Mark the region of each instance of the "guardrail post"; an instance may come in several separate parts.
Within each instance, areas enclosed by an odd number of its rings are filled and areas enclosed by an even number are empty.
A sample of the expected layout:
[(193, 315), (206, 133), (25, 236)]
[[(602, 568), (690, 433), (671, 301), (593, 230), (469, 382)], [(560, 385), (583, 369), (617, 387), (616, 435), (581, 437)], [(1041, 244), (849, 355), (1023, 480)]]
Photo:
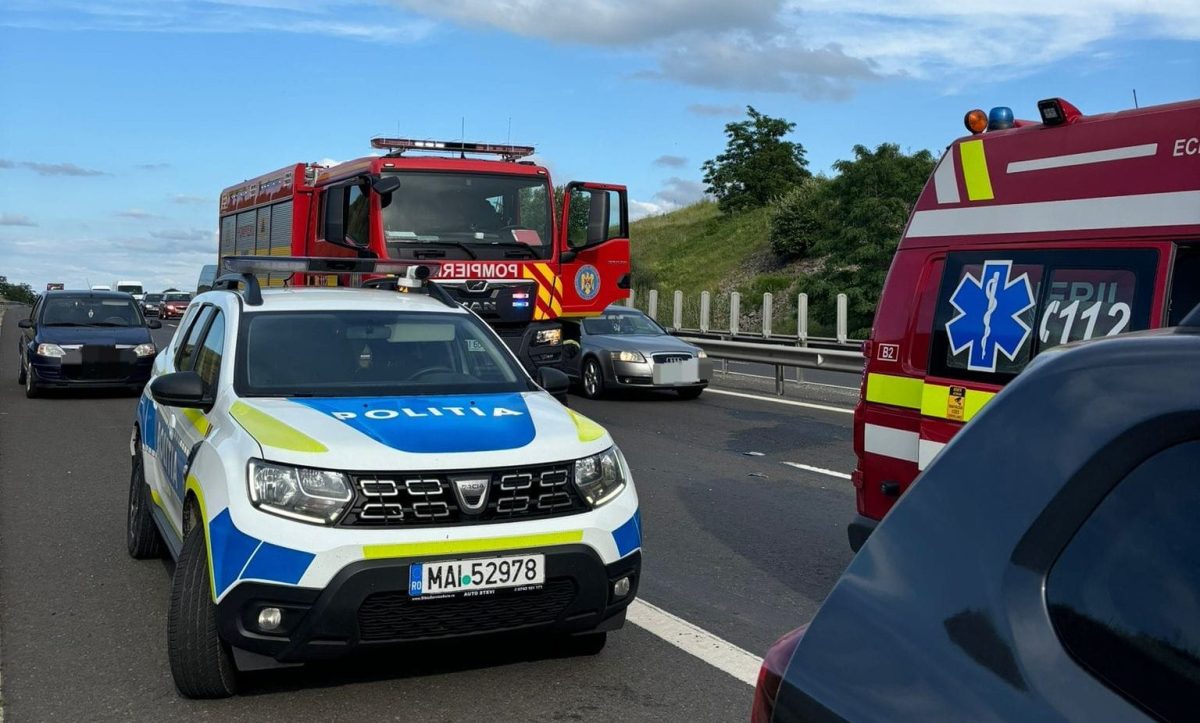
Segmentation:
[(624, 306), (631, 308), (636, 308), (635, 297), (635, 289), (630, 288), (628, 297), (625, 301)]
[(763, 294), (762, 313), (762, 334), (763, 338), (769, 338), (772, 333), (773, 295), (770, 291)]
[(700, 302), (700, 317), (699, 328), (702, 333), (708, 333), (710, 325), (711, 297), (709, 290), (701, 291)]
[(807, 346), (808, 338), (808, 297), (806, 293), (800, 293), (798, 296), (797, 319), (797, 338), (801, 346)]
[(837, 340), (839, 344), (846, 344), (848, 335), (847, 333), (848, 319), (848, 298), (846, 294), (842, 293), (837, 295), (837, 323), (836, 330)]
[(682, 324), (683, 291), (679, 290), (675, 290), (673, 297), (673, 327), (676, 329), (682, 329)]
[(740, 310), (740, 293), (736, 292), (732, 292), (730, 296), (730, 335), (736, 337), (739, 332)]
[(655, 289), (651, 289), (648, 293), (648, 314), (650, 318), (657, 321), (658, 303), (658, 291)]
[(775, 369), (775, 393), (779, 396), (784, 396), (785, 388), (784, 366), (776, 364)]

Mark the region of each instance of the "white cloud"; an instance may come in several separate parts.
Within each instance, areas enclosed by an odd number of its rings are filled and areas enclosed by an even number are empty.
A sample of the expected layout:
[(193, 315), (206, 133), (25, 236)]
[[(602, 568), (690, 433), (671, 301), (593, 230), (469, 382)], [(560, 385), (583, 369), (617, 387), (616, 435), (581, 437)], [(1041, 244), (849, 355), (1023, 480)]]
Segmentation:
[(653, 165), (659, 166), (676, 168), (681, 167), (687, 164), (687, 158), (685, 157), (673, 155), (661, 155), (653, 161)]
[(741, 115), (745, 110), (744, 106), (730, 105), (706, 104), (696, 103), (688, 105), (687, 110), (695, 115), (711, 117), (730, 116)]
[(151, 290), (173, 287), (184, 289), (194, 288), (202, 265), (214, 262), (215, 248), (211, 242), (176, 243), (139, 237), (130, 238), (81, 236), (59, 237), (37, 235), (12, 239), (0, 238), (0, 258), (4, 259), (3, 273), (13, 282), (28, 283), (35, 289), (43, 288), (47, 282), (63, 282), (70, 288), (83, 288), (92, 283), (109, 283), (118, 278), (139, 279)]
[(128, 209), (116, 213), (116, 216), (124, 218), (128, 218), (138, 220), (146, 220), (150, 219), (161, 218), (155, 214), (141, 209)]
[(169, 199), (174, 203), (179, 204), (190, 205), (194, 204), (196, 205), (213, 203), (213, 199), (205, 196), (182, 194), (172, 194)]
[(93, 176), (108, 175), (103, 171), (96, 170), (81, 167), (73, 163), (49, 163), (29, 161), (14, 161), (6, 159), (0, 159), (0, 169), (14, 169), (21, 168), (33, 171), (41, 176)]
[(630, 199), (629, 204), (630, 219), (634, 220), (648, 216), (670, 212), (695, 203), (705, 198), (704, 186), (702, 183), (677, 177), (672, 177), (665, 180), (661, 189), (653, 195), (653, 199), (649, 201)]
[(26, 215), (13, 213), (0, 213), (0, 226), (33, 227), (39, 225)]

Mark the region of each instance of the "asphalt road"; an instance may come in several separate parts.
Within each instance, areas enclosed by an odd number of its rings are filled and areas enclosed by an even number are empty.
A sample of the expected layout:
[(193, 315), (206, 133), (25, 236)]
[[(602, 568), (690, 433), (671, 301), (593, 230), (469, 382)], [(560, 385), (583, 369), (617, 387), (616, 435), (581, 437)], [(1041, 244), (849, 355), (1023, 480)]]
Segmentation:
[[(248, 675), (243, 694), (233, 700), (201, 703), (180, 698), (172, 685), (165, 648), (169, 561), (132, 561), (124, 550), (129, 431), (135, 404), (133, 397), (94, 394), (26, 400), (16, 382), (16, 317), (12, 306), (0, 329), (0, 681), (5, 723), (48, 720), (391, 720), (642, 720), (745, 721), (753, 692), (748, 685), (643, 628), (628, 623), (597, 657), (564, 658), (545, 646), (507, 643), (414, 648), (333, 665)], [(847, 480), (784, 465), (790, 462), (847, 473), (852, 469), (850, 415), (710, 393), (691, 403), (654, 393), (595, 403), (573, 397), (571, 406), (608, 427), (626, 454), (638, 485), (645, 529), (642, 598), (733, 644), (760, 656), (777, 636), (810, 618), (850, 558), (843, 530), (855, 507)]]

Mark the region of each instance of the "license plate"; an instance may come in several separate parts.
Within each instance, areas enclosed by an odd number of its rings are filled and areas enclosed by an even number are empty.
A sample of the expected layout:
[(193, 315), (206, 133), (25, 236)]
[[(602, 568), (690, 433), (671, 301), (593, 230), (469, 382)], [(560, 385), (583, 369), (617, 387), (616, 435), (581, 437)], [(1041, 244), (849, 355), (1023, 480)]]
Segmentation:
[(665, 363), (655, 363), (653, 371), (653, 384), (670, 384), (693, 383), (699, 381), (699, 360), (695, 358), (685, 360)]
[(410, 565), (410, 597), (428, 595), (468, 592), (493, 589), (541, 585), (545, 581), (544, 554), (522, 556), (416, 563)]

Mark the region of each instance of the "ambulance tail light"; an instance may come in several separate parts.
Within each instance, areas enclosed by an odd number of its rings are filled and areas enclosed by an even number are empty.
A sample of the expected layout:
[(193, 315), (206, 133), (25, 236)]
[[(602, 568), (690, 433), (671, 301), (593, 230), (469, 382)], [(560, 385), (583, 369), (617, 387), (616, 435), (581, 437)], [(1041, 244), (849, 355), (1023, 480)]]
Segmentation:
[(807, 624), (786, 634), (773, 644), (764, 657), (756, 684), (750, 717), (751, 723), (769, 723), (773, 719), (779, 691), (788, 666), (808, 629)]
[(1038, 101), (1037, 105), (1042, 122), (1046, 126), (1055, 126), (1072, 123), (1082, 117), (1082, 113), (1074, 106), (1061, 98), (1051, 98)]

